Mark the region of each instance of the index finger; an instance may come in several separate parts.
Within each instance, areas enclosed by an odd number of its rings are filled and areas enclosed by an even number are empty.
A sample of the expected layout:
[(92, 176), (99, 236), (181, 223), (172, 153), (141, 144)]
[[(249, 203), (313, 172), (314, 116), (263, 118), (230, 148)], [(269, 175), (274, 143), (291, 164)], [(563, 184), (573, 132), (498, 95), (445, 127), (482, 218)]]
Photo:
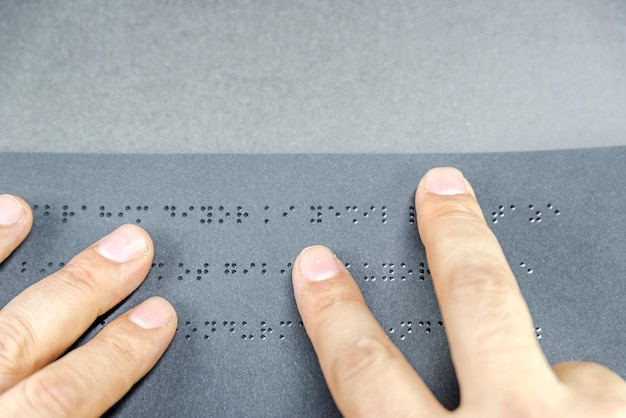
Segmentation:
[(536, 339), (530, 314), (512, 272), (496, 238), (487, 225), (473, 191), (461, 172), (452, 168), (438, 168), (428, 172), (418, 186), (415, 199), (420, 236), (424, 244), (435, 289), (444, 321), (452, 355), (463, 397), (493, 395), (494, 388), (518, 390), (522, 386), (536, 386), (555, 379)]

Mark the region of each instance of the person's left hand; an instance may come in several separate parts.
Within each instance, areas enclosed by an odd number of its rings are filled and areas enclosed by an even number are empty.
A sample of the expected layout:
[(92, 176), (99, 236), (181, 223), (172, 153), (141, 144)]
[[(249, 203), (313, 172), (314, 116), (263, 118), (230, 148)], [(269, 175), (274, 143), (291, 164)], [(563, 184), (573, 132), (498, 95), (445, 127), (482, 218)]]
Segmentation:
[[(7, 304), (0, 312), (0, 413), (3, 417), (60, 416), (99, 416), (118, 400), (143, 376), (153, 367), (173, 338), (177, 324), (177, 316), (172, 306), (162, 298), (152, 297), (108, 324), (88, 343), (65, 354), (67, 350), (96, 319), (121, 301), (141, 284), (149, 270), (153, 256), (153, 246), (149, 235), (141, 228), (131, 225), (124, 225), (74, 257), (64, 268), (30, 287)], [(26, 201), (11, 195), (0, 195), (0, 262), (6, 259), (28, 234), (32, 225), (32, 213)]]

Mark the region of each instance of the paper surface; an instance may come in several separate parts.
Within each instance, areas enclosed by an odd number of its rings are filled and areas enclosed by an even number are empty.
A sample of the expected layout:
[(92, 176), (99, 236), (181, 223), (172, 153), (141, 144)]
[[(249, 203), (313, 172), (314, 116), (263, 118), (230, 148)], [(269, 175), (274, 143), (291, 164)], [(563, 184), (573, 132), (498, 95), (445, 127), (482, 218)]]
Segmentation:
[(535, 331), (550, 364), (573, 359), (599, 361), (626, 377), (626, 281), (625, 147), (590, 150), (468, 155), (123, 155), (0, 154), (0, 192), (22, 195), (32, 206), (36, 222), (28, 239), (0, 268), (0, 307), (31, 284), (60, 268), (72, 256), (124, 222), (137, 223), (151, 233), (155, 246), (154, 265), (143, 285), (84, 335), (82, 344), (116, 316), (150, 296), (162, 295), (176, 307), (179, 318), (178, 332), (161, 362), (108, 414), (115, 416), (338, 416), (295, 306), (290, 275), (292, 261), (302, 248), (315, 244), (328, 244), (349, 267), (377, 319), (440, 400), (450, 409), (458, 403), (458, 389), (426, 259), (414, 221), (413, 196), (418, 181), (430, 167), (445, 165), (459, 167), (473, 185), (488, 222), (501, 243), (533, 316)]

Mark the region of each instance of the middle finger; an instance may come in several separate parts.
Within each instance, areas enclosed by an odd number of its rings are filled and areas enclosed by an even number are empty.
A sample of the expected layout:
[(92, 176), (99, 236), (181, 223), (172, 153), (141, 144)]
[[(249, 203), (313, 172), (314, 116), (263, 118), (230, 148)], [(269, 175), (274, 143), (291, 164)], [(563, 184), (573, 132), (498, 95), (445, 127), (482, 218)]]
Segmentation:
[(60, 356), (93, 322), (96, 318), (109, 310), (140, 285), (149, 270), (153, 255), (153, 247), (149, 235), (140, 228), (132, 225), (124, 225), (76, 256), (62, 269), (25, 290), (0, 311), (0, 393)]
[(416, 206), (420, 235), (424, 244), (437, 296), (445, 323), (451, 351), (463, 395), (469, 392), (493, 393), (494, 388), (521, 390), (523, 385), (537, 385), (555, 380), (535, 336), (531, 317), (513, 274), (495, 237), (486, 224), (481, 210), (470, 186), (458, 170), (449, 168), (431, 170), (420, 183), (416, 192)]

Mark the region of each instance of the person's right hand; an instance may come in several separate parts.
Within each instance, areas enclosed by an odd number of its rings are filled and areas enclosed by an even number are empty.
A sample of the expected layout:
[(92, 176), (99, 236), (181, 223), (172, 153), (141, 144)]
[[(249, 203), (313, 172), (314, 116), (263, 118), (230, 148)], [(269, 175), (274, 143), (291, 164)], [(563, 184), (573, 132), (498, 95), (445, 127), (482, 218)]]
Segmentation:
[(586, 417), (611, 418), (626, 417), (626, 383), (617, 374), (598, 364), (585, 362), (564, 363), (551, 368), (542, 352), (535, 335), (531, 318), (514, 277), (495, 237), (487, 225), (471, 187), (458, 170), (440, 167), (427, 173), (417, 188), (415, 202), (420, 235), (424, 244), (461, 391), (461, 403), (456, 411), (448, 411), (438, 402), (368, 310), (358, 286), (342, 264), (327, 247), (318, 246), (306, 248), (296, 260), (292, 274), (296, 301), (307, 332), (313, 344), (328, 386), (339, 409), (345, 416), (400, 417), (441, 417), (450, 416), (490, 418), (501, 417), (548, 417), (563, 418)]

